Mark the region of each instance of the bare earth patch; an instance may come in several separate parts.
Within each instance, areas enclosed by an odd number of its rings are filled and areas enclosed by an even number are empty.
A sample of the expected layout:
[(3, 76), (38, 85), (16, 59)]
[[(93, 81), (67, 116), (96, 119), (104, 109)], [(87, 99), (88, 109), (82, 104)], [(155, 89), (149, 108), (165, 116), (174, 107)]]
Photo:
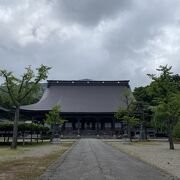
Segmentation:
[(138, 142), (130, 144), (123, 144), (125, 143), (119, 141), (115, 141), (105, 140), (105, 142), (111, 145), (116, 148), (117, 148), (126, 153), (133, 156), (138, 158), (158, 168), (162, 169), (176, 177), (180, 178), (180, 144), (175, 144), (175, 150), (169, 150), (169, 146), (167, 142), (151, 142), (153, 141), (147, 142)]
[(33, 180), (37, 178), (39, 176), (46, 170), (48, 166), (58, 159), (64, 152), (70, 148), (75, 141), (76, 140), (62, 140), (60, 144), (42, 144), (40, 145), (20, 147), (16, 150), (10, 150), (9, 147), (1, 147), (0, 150), (0, 179), (3, 180)]

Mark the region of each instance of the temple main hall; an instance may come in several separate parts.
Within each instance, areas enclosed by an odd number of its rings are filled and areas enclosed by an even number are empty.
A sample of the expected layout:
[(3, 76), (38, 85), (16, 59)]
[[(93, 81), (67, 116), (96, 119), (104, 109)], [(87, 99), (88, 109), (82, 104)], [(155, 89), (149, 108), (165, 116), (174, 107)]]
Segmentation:
[(129, 82), (128, 80), (122, 81), (95, 81), (87, 79), (82, 80), (73, 80), (69, 81), (59, 80), (48, 80), (47, 87), (40, 101), (34, 104), (23, 106), (21, 108), (22, 113), (27, 114), (37, 121), (42, 123), (45, 118), (45, 114), (52, 110), (55, 105), (60, 105), (61, 109), (61, 113), (60, 114), (63, 119), (67, 120), (62, 127), (61, 133), (66, 136), (72, 136), (76, 135), (83, 136), (91, 136), (95, 135), (102, 136), (111, 136), (119, 134), (123, 126), (123, 122), (117, 121), (114, 117), (114, 115), (117, 111), (119, 107), (126, 107), (125, 102), (124, 91), (128, 88), (131, 93)]

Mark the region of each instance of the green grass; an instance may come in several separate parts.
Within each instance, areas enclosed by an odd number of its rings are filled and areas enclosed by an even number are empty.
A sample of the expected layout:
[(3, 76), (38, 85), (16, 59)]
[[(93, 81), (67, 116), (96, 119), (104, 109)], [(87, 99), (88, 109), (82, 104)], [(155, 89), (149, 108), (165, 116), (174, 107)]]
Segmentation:
[(19, 147), (15, 150), (13, 150), (8, 146), (2, 146), (4, 147), (0, 147), (0, 156), (14, 156), (25, 152), (26, 151), (31, 150), (31, 148), (25, 147)]
[(43, 143), (38, 143), (26, 144), (23, 146), (24, 145), (19, 145), (18, 144), (17, 149), (14, 150), (10, 148), (10, 145), (4, 145), (0, 146), (0, 156), (11, 156), (21, 154), (27, 151), (29, 151), (33, 149), (34, 148), (45, 145), (50, 144), (49, 142), (45, 142)]
[[(51, 152), (40, 157), (36, 156), (37, 157), (25, 157), (18, 159), (12, 160), (8, 160), (2, 163), (0, 163), (0, 179), (17, 180), (33, 180), (35, 179), (43, 173), (49, 165), (60, 157), (66, 150), (70, 148), (75, 141), (69, 141), (65, 142), (61, 142), (58, 149), (54, 150)], [(34, 148), (38, 148), (38, 145), (33, 146), (19, 147), (18, 148), (17, 150), (11, 150), (7, 147), (3, 147), (0, 151), (0, 156), (3, 155), (8, 156), (10, 155), (15, 157), (15, 156), (25, 152), (26, 151), (32, 150)], [(40, 144), (39, 146), (41, 146), (44, 144)], [(52, 145), (48, 144), (50, 145), (48, 146), (54, 146)]]

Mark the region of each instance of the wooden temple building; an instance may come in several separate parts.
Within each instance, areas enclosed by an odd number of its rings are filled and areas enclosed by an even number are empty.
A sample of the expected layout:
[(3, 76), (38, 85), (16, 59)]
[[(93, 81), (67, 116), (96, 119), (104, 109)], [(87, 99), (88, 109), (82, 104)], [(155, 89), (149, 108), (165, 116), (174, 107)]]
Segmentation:
[(109, 136), (119, 133), (124, 123), (115, 120), (114, 115), (117, 111), (120, 106), (123, 107), (125, 106), (125, 98), (123, 94), (127, 87), (130, 91), (129, 81), (95, 81), (86, 79), (84, 80), (65, 81), (59, 80), (48, 80), (47, 88), (44, 93), (40, 101), (35, 104), (24, 106), (21, 107), (21, 111), (36, 120), (41, 121), (45, 118), (45, 114), (49, 112), (55, 105), (60, 105), (61, 109), (61, 116), (67, 120), (63, 126), (63, 134), (67, 136), (76, 135), (86, 136), (90, 135), (94, 135)]

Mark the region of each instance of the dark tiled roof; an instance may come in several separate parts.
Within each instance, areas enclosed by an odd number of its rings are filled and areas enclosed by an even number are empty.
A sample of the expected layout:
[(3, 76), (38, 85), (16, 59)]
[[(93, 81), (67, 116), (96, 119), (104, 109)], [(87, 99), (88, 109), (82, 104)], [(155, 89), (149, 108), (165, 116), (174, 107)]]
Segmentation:
[(39, 102), (35, 104), (20, 107), (22, 110), (39, 111), (44, 111), (51, 110), (54, 105), (60, 104), (62, 112), (75, 113), (111, 113), (116, 112), (119, 106), (125, 106), (124, 101), (123, 93), (125, 88), (129, 88), (129, 81), (72, 81), (64, 81), (55, 80), (51, 81), (48, 81), (48, 87), (45, 91), (43, 96)]

